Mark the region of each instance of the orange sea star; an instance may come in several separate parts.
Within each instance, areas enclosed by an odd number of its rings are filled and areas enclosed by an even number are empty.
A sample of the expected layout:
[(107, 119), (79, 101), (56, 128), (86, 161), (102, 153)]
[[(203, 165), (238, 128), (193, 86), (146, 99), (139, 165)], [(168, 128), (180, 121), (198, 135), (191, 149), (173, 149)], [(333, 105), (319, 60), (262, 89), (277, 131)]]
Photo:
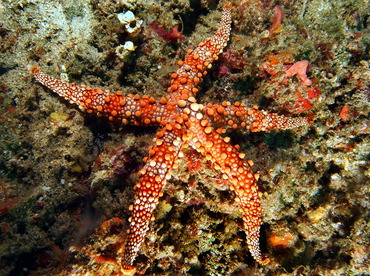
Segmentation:
[(189, 50), (186, 59), (178, 63), (180, 67), (177, 71), (171, 75), (171, 84), (167, 91), (169, 95), (165, 98), (158, 100), (148, 96), (131, 95), (123, 96), (121, 91), (111, 94), (98, 88), (92, 88), (83, 85), (79, 86), (63, 82), (44, 73), (36, 66), (31, 69), (36, 79), (44, 85), (73, 103), (77, 104), (79, 108), (90, 113), (106, 116), (111, 120), (129, 124), (145, 126), (152, 125), (161, 127), (155, 138), (154, 145), (149, 148), (149, 156), (144, 159), (145, 164), (139, 173), (140, 178), (134, 189), (136, 193), (132, 209), (132, 215), (126, 243), (121, 261), (122, 271), (129, 273), (133, 273), (135, 269), (133, 263), (149, 228), (149, 223), (162, 192), (162, 188), (171, 175), (171, 170), (178, 159), (183, 157), (183, 149), (189, 146), (201, 153), (212, 164), (213, 168), (222, 173), (222, 178), (230, 183), (230, 189), (235, 191), (237, 201), (242, 211), (248, 247), (255, 260), (261, 264), (265, 264), (270, 260), (261, 256), (259, 245), (259, 237), (261, 221), (260, 216), (261, 212), (257, 184), (258, 175), (254, 174), (251, 167), (254, 162), (245, 160), (245, 154), (238, 151), (239, 147), (229, 144), (230, 138), (220, 136), (229, 129), (256, 131), (266, 131), (274, 129), (288, 129), (308, 124), (307, 118), (290, 118), (258, 110), (256, 107), (248, 108), (243, 104), (224, 102), (220, 105), (210, 104), (204, 105), (198, 103), (195, 97), (198, 91), (197, 85), (201, 82), (203, 77), (226, 45), (230, 34), (231, 26), (231, 4), (227, 4), (224, 8), (219, 28), (214, 36), (199, 44), (194, 51)]

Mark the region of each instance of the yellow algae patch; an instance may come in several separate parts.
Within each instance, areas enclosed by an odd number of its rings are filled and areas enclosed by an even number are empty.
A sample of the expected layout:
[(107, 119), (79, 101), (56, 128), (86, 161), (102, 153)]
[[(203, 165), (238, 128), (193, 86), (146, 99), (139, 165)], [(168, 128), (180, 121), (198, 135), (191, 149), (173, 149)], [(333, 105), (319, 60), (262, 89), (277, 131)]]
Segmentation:
[(71, 168), (72, 172), (79, 173), (83, 171), (82, 167), (78, 164), (74, 164)]
[(158, 203), (157, 210), (157, 219), (160, 219), (164, 217), (167, 213), (171, 211), (172, 207), (172, 205), (168, 203), (164, 200), (162, 200)]
[(62, 122), (66, 121), (69, 117), (70, 115), (60, 112), (52, 112), (49, 116), (53, 121), (58, 122)]

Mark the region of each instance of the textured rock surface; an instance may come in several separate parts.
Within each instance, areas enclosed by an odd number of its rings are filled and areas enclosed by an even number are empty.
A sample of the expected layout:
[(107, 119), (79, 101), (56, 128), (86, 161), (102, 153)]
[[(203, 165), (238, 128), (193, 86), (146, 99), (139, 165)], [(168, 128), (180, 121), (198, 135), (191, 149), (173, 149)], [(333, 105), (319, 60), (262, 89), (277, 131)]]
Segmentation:
[[(268, 266), (258, 266), (248, 253), (240, 214), (232, 193), (228, 191), (217, 173), (197, 164), (207, 162), (191, 151), (167, 185), (146, 243), (142, 248), (137, 263), (147, 275), (169, 275), (169, 271), (194, 275), (298, 275), (308, 273), (315, 275), (364, 274), (369, 264), (369, 213), (369, 120), (369, 31), (368, 4), (360, 1), (337, 1), (333, 3), (319, 1), (279, 3), (285, 13), (281, 30), (273, 36), (265, 35), (272, 23), (274, 2), (261, 4), (245, 0), (233, 12), (234, 23), (230, 42), (223, 56), (205, 78), (199, 98), (201, 102), (239, 101), (271, 111), (294, 115), (302, 110), (294, 107), (301, 98), (310, 100), (303, 115), (313, 114), (315, 121), (311, 126), (299, 130), (259, 134), (231, 134), (232, 139), (255, 164), (253, 169), (260, 174), (259, 186), (262, 192), (263, 222), (261, 242), (264, 253), (273, 259)], [(192, 48), (215, 31), (223, 2), (211, 1), (158, 1), (100, 1), (64, 1), (48, 4), (37, 1), (3, 1), (0, 5), (0, 110), (0, 174), (2, 190), (0, 201), (0, 275), (24, 275), (33, 272), (39, 275), (80, 275), (99, 270), (109, 275), (113, 268), (110, 264), (100, 265), (85, 252), (101, 253), (108, 257), (114, 250), (114, 244), (121, 241), (118, 233), (127, 229), (128, 207), (132, 202), (134, 184), (155, 130), (118, 126), (83, 114), (36, 83), (26, 67), (39, 64), (50, 74), (75, 82), (131, 93), (149, 94), (159, 97), (165, 95), (171, 73), (176, 70), (176, 61), (183, 58), (187, 49)], [(309, 60), (308, 76), (321, 93), (307, 90), (296, 77), (286, 77), (284, 73), (288, 66), (299, 60)], [(120, 23), (116, 14), (131, 10), (143, 24), (139, 32), (130, 35)], [(158, 21), (169, 33), (179, 24), (184, 38), (168, 42), (150, 25)], [(137, 48), (122, 61), (116, 54), (116, 48), (131, 40)], [(100, 223), (113, 217), (121, 217), (122, 225), (101, 230)]]

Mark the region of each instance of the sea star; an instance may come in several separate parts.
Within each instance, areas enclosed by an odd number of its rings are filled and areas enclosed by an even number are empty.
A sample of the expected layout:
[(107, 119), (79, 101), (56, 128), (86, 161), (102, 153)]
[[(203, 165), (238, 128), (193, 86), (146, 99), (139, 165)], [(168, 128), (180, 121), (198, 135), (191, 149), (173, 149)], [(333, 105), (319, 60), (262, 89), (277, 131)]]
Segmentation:
[(171, 85), (167, 90), (169, 95), (158, 100), (148, 96), (131, 95), (123, 96), (121, 90), (113, 94), (106, 90), (63, 82), (44, 73), (36, 65), (30, 69), (38, 81), (69, 101), (78, 105), (81, 110), (107, 117), (112, 121), (119, 121), (123, 123), (144, 126), (152, 125), (161, 127), (155, 137), (154, 145), (149, 148), (149, 156), (144, 159), (145, 165), (139, 172), (140, 180), (134, 187), (135, 193), (134, 203), (130, 208), (132, 215), (123, 255), (121, 259), (122, 271), (129, 274), (135, 271), (133, 263), (149, 229), (149, 223), (153, 215), (153, 211), (162, 195), (162, 188), (171, 175), (171, 169), (175, 166), (177, 159), (183, 157), (183, 150), (189, 146), (196, 150), (212, 163), (213, 168), (222, 173), (222, 178), (230, 183), (230, 189), (234, 191), (243, 214), (244, 225), (247, 236), (247, 243), (251, 254), (258, 263), (265, 264), (270, 260), (261, 256), (259, 245), (260, 226), (262, 222), (260, 218), (261, 210), (257, 185), (258, 175), (253, 173), (251, 169), (253, 162), (245, 159), (245, 154), (240, 152), (238, 146), (234, 146), (229, 143), (230, 138), (220, 136), (228, 130), (234, 129), (253, 131), (266, 131), (276, 129), (290, 129), (308, 124), (308, 118), (290, 118), (258, 110), (256, 107), (248, 108), (242, 103), (237, 103), (224, 102), (220, 105), (214, 104), (203, 105), (198, 103), (195, 97), (198, 91), (198, 85), (211, 67), (211, 63), (216, 60), (226, 45), (229, 38), (231, 27), (231, 4), (225, 4), (219, 28), (215, 34), (197, 47), (194, 51), (189, 50), (186, 59), (178, 62), (180, 68), (171, 75)]

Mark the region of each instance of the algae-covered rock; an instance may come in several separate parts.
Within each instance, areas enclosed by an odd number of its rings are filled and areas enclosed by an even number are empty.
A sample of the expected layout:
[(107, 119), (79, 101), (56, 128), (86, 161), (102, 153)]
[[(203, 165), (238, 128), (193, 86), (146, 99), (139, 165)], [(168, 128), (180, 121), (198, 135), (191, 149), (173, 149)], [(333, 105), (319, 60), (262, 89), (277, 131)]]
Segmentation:
[[(315, 0), (287, 2), (239, 1), (233, 9), (233, 26), (230, 43), (204, 79), (198, 99), (201, 103), (240, 102), (281, 114), (307, 116), (314, 122), (308, 127), (287, 132), (261, 133), (232, 132), (231, 141), (254, 162), (253, 171), (260, 174), (259, 183), (263, 210), (261, 242), (263, 254), (271, 258), (271, 264), (264, 266), (256, 264), (247, 249), (238, 206), (220, 175), (207, 166), (208, 161), (189, 151), (167, 184), (149, 234), (136, 261), (137, 268), (144, 275), (365, 275), (369, 266), (369, 184), (369, 50), (370, 37), (369, 6), (367, 2), (350, 0), (332, 1)], [(29, 65), (37, 65), (54, 77), (63, 76), (70, 82), (131, 94), (146, 94), (158, 98), (166, 96), (171, 74), (188, 49), (193, 49), (216, 29), (224, 1), (5, 1), (0, 2), (0, 167), (0, 275), (95, 275), (99, 272), (105, 275), (114, 275), (118, 268), (112, 259), (119, 258), (127, 228), (137, 175), (156, 130), (137, 127), (125, 127), (79, 112), (76, 106), (60, 98), (34, 81), (28, 70)], [(308, 60), (307, 76), (312, 82), (312, 86), (304, 86), (297, 76), (285, 76), (287, 68), (302, 60)], [(156, 22), (168, 32), (177, 26), (184, 38), (168, 42), (149, 25)], [(272, 36), (266, 35), (272, 24), (274, 7), (279, 3), (284, 14), (279, 31)], [(135, 17), (134, 33), (129, 33), (116, 15), (132, 11)], [(133, 42), (124, 63), (116, 49), (129, 41)]]

